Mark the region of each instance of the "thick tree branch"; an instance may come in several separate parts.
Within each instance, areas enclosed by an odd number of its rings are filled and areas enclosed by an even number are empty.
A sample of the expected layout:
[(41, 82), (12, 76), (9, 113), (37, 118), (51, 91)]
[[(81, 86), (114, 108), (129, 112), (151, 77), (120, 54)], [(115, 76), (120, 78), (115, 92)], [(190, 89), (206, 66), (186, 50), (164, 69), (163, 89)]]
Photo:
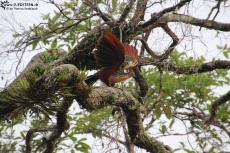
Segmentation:
[(33, 134), (33, 133), (38, 132), (45, 132), (49, 130), (47, 129), (43, 129), (45, 128), (41, 129), (35, 128), (36, 129), (31, 129), (27, 132), (26, 137), (25, 143), (26, 145), (26, 153), (31, 153), (31, 141)]
[(127, 152), (130, 153), (135, 153), (134, 148), (134, 146), (133, 141), (132, 143), (127, 129), (126, 118), (125, 114), (121, 111), (121, 125), (124, 133), (126, 144)]
[(148, 1), (149, 0), (138, 0), (136, 5), (136, 9), (132, 19), (131, 18), (131, 22), (130, 23), (134, 25), (135, 25), (139, 22), (144, 19), (145, 12)]
[(120, 23), (124, 22), (131, 10), (136, 0), (129, 0), (129, 1), (126, 6), (118, 21), (118, 23)]
[(166, 14), (161, 17), (161, 18), (157, 21), (162, 23), (175, 22), (181, 22), (187, 24), (198, 26), (210, 29), (224, 31), (230, 31), (230, 23), (223, 23), (210, 20), (196, 18), (188, 15), (178, 14), (172, 13), (174, 14)]
[[(15, 116), (24, 109), (29, 109), (33, 104), (33, 107), (40, 106), (48, 111), (56, 111), (56, 108), (52, 104), (52, 98), (57, 96), (56, 91), (66, 91), (70, 92), (79, 86), (83, 87), (85, 85), (80, 80), (79, 75), (79, 71), (74, 65), (66, 64), (54, 67), (49, 70), (49, 64), (47, 68), (39, 69), (34, 69), (40, 72), (46, 69), (47, 73), (42, 76), (37, 76), (39, 77), (34, 80), (30, 78), (35, 76), (34, 75), (33, 69), (24, 76), (26, 77), (21, 78), (16, 81), (3, 91), (0, 94), (1, 109), (0, 114), (1, 118), (4, 118), (6, 116)], [(67, 89), (66, 90), (65, 86), (72, 87)], [(82, 92), (79, 88), (76, 92)], [(27, 84), (25, 85), (22, 84)], [(86, 89), (81, 89), (84, 90)]]
[(142, 75), (139, 68), (137, 66), (134, 70), (135, 75), (134, 78), (137, 83), (138, 83), (140, 91), (139, 95), (139, 99), (138, 99), (142, 104), (144, 99), (143, 98), (147, 95), (148, 91), (148, 86), (147, 82), (143, 76)]
[(89, 94), (84, 97), (78, 97), (77, 100), (82, 106), (84, 108), (90, 111), (93, 110), (98, 109), (109, 106), (117, 106), (122, 108), (125, 114), (128, 127), (128, 131), (132, 142), (139, 147), (146, 149), (147, 151), (155, 153), (156, 152), (169, 153), (173, 152), (168, 148), (170, 147), (165, 146), (160, 142), (153, 138), (148, 136), (147, 135), (144, 130), (143, 125), (138, 106), (138, 103), (132, 95), (125, 91), (123, 91), (119, 89), (108, 87), (99, 87), (101, 88), (96, 88), (92, 90)]
[[(64, 100), (60, 107), (50, 109), (57, 111), (57, 124), (54, 130), (51, 135), (45, 140), (47, 147), (45, 153), (52, 152), (57, 139), (61, 136), (62, 132), (68, 128), (68, 123), (66, 119), (66, 113), (68, 109), (72, 102), (72, 98), (76, 98), (79, 104), (84, 108), (90, 111), (91, 110), (99, 109), (104, 107), (113, 106), (121, 107), (125, 114), (129, 135), (131, 140), (134, 144), (143, 148), (147, 148), (142, 143), (144, 144), (146, 140), (142, 140), (142, 138), (145, 133), (143, 129), (142, 120), (139, 109), (139, 104), (133, 96), (127, 92), (123, 91), (119, 89), (108, 87), (95, 88), (89, 93), (88, 87), (79, 77), (79, 72), (77, 68), (73, 65), (67, 64), (63, 64), (52, 69), (45, 75), (40, 78), (29, 88), (22, 93), (29, 96), (26, 99), (35, 104), (48, 107), (53, 102), (48, 102), (53, 96), (57, 96), (57, 91), (65, 91), (66, 89), (70, 90), (71, 94), (76, 95), (73, 97), (68, 97), (71, 99)], [(150, 148), (147, 149), (152, 152), (163, 152), (167, 151), (164, 146), (159, 146), (160, 142), (156, 145), (149, 142)], [(17, 103), (17, 105), (13, 104), (16, 109), (22, 107), (20, 106), (27, 107), (24, 103)], [(17, 101), (20, 101), (20, 99), (25, 103), (24, 97), (17, 97)], [(154, 142), (159, 142), (153, 138), (148, 138)], [(65, 73), (65, 78), (59, 77), (64, 75)], [(28, 95), (32, 95), (31, 97)], [(63, 79), (56, 79), (61, 78)]]
[(177, 9), (179, 9), (187, 3), (191, 1), (192, 0), (181, 0), (179, 3), (171, 7), (169, 7), (157, 13), (152, 14), (152, 15), (151, 19), (150, 19), (144, 23), (139, 26), (143, 27), (141, 28), (146, 27), (150, 25), (155, 22), (165, 14), (176, 10)]
[[(151, 33), (151, 30), (148, 30), (143, 36), (142, 34), (142, 38), (139, 40), (143, 40), (144, 43), (147, 42)], [(144, 55), (145, 50), (145, 46), (142, 44), (140, 52), (140, 57), (143, 57)], [(148, 45), (148, 47), (149, 47), (149, 46)]]
[(230, 91), (227, 92), (227, 93), (223, 95), (212, 103), (211, 107), (211, 111), (209, 119), (208, 118), (207, 122), (211, 122), (215, 119), (216, 115), (216, 111), (217, 112), (219, 106), (224, 104), (228, 101), (230, 100)]
[(63, 102), (59, 109), (57, 113), (56, 119), (57, 121), (56, 126), (52, 133), (51, 134), (48, 138), (49, 139), (45, 139), (46, 147), (46, 151), (45, 149), (44, 153), (52, 153), (54, 150), (56, 146), (56, 141), (57, 143), (58, 138), (60, 138), (62, 133), (69, 128), (69, 124), (67, 120), (67, 113), (69, 108), (72, 104), (73, 102), (73, 98), (64, 98)]
[(149, 55), (153, 58), (158, 59), (160, 58), (160, 55), (156, 54), (155, 51), (152, 50), (148, 45), (146, 41), (147, 40), (145, 40), (141, 38), (137, 37), (134, 39), (139, 40), (140, 40), (142, 44), (143, 48), (145, 48), (145, 49)]
[(161, 67), (166, 70), (174, 72), (178, 74), (187, 74), (203, 73), (212, 71), (218, 69), (230, 69), (230, 61), (224, 60), (218, 60), (201, 64), (200, 65), (190, 66), (182, 67), (184, 66), (178, 66), (174, 64), (167, 62), (162, 62), (158, 61), (148, 58), (144, 58), (140, 59), (140, 65), (143, 66), (148, 65), (152, 65), (156, 66)]

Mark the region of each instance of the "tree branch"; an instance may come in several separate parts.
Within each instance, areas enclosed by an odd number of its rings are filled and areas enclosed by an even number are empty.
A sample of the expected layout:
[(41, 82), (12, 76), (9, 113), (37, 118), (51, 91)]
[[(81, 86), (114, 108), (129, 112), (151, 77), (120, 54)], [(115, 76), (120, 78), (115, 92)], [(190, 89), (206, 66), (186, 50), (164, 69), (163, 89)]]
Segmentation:
[[(88, 87), (80, 78), (78, 69), (73, 65), (67, 64), (63, 64), (48, 71), (45, 75), (40, 78), (27, 89), (22, 93), (27, 95), (26, 100), (33, 104), (40, 105), (45, 108), (49, 106), (53, 102), (49, 102), (49, 99), (52, 99), (52, 96), (57, 96), (57, 92), (66, 90), (65, 86), (75, 96), (68, 97), (71, 99), (64, 99), (64, 100), (60, 107), (54, 109), (53, 107), (50, 109), (57, 111), (57, 123), (56, 127), (49, 137), (46, 141), (46, 149), (45, 153), (53, 152), (52, 151), (57, 140), (61, 136), (62, 132), (68, 128), (68, 123), (66, 119), (66, 114), (70, 105), (72, 104), (72, 98), (75, 98), (82, 107), (90, 111), (91, 110), (99, 109), (104, 107), (113, 106), (121, 107), (124, 112), (126, 117), (126, 121), (130, 138), (132, 143), (143, 148), (149, 147), (141, 144), (145, 144), (146, 140), (142, 140), (143, 135), (145, 134), (139, 108), (139, 104), (133, 96), (127, 92), (123, 91), (119, 89), (108, 87), (95, 88), (89, 93)], [(147, 148), (152, 152), (165, 152), (165, 146), (159, 146), (160, 142), (156, 145), (157, 140), (153, 138), (149, 138), (154, 144), (149, 142), (150, 148)], [(17, 102), (12, 104), (15, 108), (28, 107), (31, 105), (25, 105), (24, 97), (17, 97)], [(18, 103), (21, 99), (24, 103)], [(65, 74), (64, 78), (60, 77)], [(63, 78), (61, 80), (56, 78)]]
[(211, 111), (209, 119), (208, 118), (207, 122), (211, 122), (215, 119), (217, 110), (219, 106), (224, 104), (228, 101), (230, 100), (230, 91), (227, 92), (227, 93), (223, 95), (212, 103), (211, 107)]
[(204, 27), (210, 29), (224, 31), (230, 31), (230, 23), (223, 23), (210, 20), (196, 18), (191, 16), (180, 14), (172, 13), (174, 14), (166, 14), (159, 19), (158, 22), (162, 23), (175, 22), (181, 22), (187, 24), (189, 24), (197, 26)]
[(110, 23), (111, 19), (110, 15), (105, 13), (101, 11), (97, 4), (97, 3), (92, 4), (94, 3), (90, 1), (83, 1), (83, 3), (87, 6), (91, 8), (100, 15), (98, 16), (102, 18), (101, 19), (105, 22), (109, 24)]
[(135, 25), (140, 21), (144, 19), (145, 12), (148, 0), (138, 0), (136, 5), (136, 9), (132, 19), (131, 18), (131, 22), (130, 23), (134, 25)]
[(216, 5), (212, 8), (208, 15), (206, 19), (208, 20), (212, 14), (215, 9), (217, 10), (215, 14), (212, 19), (212, 20), (216, 20), (215, 19), (219, 13), (220, 9), (221, 3), (225, 1), (223, 0), (218, 0)]
[(35, 129), (31, 129), (27, 132), (26, 137), (25, 143), (26, 145), (26, 153), (31, 153), (31, 141), (33, 134), (33, 133), (38, 132), (45, 132), (49, 130), (47, 129), (43, 129), (45, 128), (40, 129), (36, 128)]
[(129, 1), (126, 6), (118, 21), (118, 23), (120, 23), (124, 22), (132, 8), (134, 3), (135, 3), (136, 0), (129, 0)]
[(127, 152), (130, 153), (135, 153), (134, 148), (134, 146), (133, 141), (132, 143), (127, 129), (126, 118), (125, 114), (121, 111), (120, 114), (121, 112), (121, 124), (125, 138), (126, 143), (124, 144), (126, 144)]
[(179, 3), (171, 7), (169, 7), (157, 13), (152, 14), (151, 19), (149, 19), (149, 20), (145, 22), (140, 25), (142, 28), (145, 27), (149, 26), (150, 25), (155, 22), (165, 14), (176, 10), (177, 9), (179, 9), (187, 3), (191, 1), (192, 0), (181, 0)]
[(179, 40), (179, 39), (175, 33), (167, 26), (169, 25), (163, 25), (162, 27), (167, 34), (171, 37), (173, 41), (169, 47), (165, 52), (164, 50), (164, 53), (160, 55), (157, 54), (150, 48), (145, 40), (141, 38), (137, 37), (134, 39), (140, 40), (143, 46), (149, 54), (151, 56), (156, 59), (160, 60), (161, 61), (167, 59), (170, 54), (174, 49), (177, 44), (178, 44)]
[(92, 90), (89, 94), (84, 97), (77, 97), (77, 100), (82, 107), (90, 111), (93, 110), (98, 109), (109, 106), (116, 106), (121, 107), (125, 114), (128, 128), (128, 131), (132, 142), (139, 147), (143, 148), (150, 152), (156, 152), (169, 153), (173, 152), (168, 148), (170, 147), (165, 146), (160, 142), (153, 138), (148, 136), (147, 135), (144, 130), (142, 121), (140, 113), (138, 106), (138, 103), (132, 95), (127, 92), (120, 89), (108, 87), (99, 87), (101, 88), (96, 88)]
[(69, 128), (69, 124), (67, 120), (67, 113), (69, 108), (72, 104), (73, 102), (73, 98), (64, 98), (62, 105), (60, 107), (59, 111), (57, 113), (56, 119), (57, 121), (56, 126), (52, 133), (50, 135), (48, 139), (45, 139), (46, 147), (46, 151), (45, 149), (44, 153), (52, 153), (54, 151), (56, 144), (57, 139), (60, 138), (62, 133)]
[(134, 78), (137, 83), (138, 83), (140, 91), (139, 95), (139, 99), (138, 99), (142, 104), (144, 99), (143, 98), (147, 95), (148, 91), (148, 86), (147, 82), (143, 76), (142, 75), (139, 68), (137, 66), (134, 70), (135, 75)]
[(143, 58), (141, 59), (140, 60), (140, 65), (143, 66), (148, 65), (152, 65), (157, 66), (170, 71), (174, 72), (178, 74), (185, 74), (190, 75), (188, 74), (202, 73), (209, 72), (218, 69), (230, 69), (230, 61), (224, 60), (218, 60), (201, 64), (200, 65), (190, 66), (182, 67), (184, 66), (177, 66), (171, 63), (167, 62), (163, 62), (163, 63), (159, 61), (154, 60), (150, 58)]

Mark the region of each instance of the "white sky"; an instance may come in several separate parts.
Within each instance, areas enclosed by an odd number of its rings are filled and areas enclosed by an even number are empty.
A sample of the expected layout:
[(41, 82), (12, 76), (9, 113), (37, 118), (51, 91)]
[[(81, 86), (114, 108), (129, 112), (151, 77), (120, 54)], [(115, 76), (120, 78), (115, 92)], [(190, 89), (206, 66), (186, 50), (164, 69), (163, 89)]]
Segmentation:
[[(0, 52), (7, 50), (7, 46), (2, 46), (12, 40), (12, 29), (19, 29), (21, 25), (26, 28), (34, 24), (38, 24), (42, 21), (41, 14), (46, 14), (53, 11), (54, 7), (52, 5), (48, 4), (43, 1), (39, 1), (38, 10), (26, 10), (18, 11), (20, 10), (11, 11), (7, 11), (0, 8)], [(186, 40), (182, 41), (182, 44), (176, 49), (183, 50), (186, 45), (188, 55), (198, 57), (196, 56), (202, 55), (206, 56), (208, 60), (223, 58), (216, 46), (221, 45), (228, 44), (230, 47), (230, 33), (220, 34), (216, 38), (216, 32), (214, 31), (207, 30), (203, 28), (201, 34), (198, 28), (191, 27), (187, 27), (186, 30), (194, 30), (193, 34), (200, 37), (203, 43), (198, 39), (193, 40), (193, 44), (190, 40)], [(15, 67), (17, 60), (15, 55), (7, 56), (0, 54), (0, 78), (3, 73), (7, 73), (3, 75), (4, 79), (2, 80), (0, 79), (0, 87), (3, 88), (5, 84), (6, 80), (11, 80), (15, 77), (14, 73)], [(198, 6), (197, 4), (200, 3), (199, 7), (196, 7), (189, 11), (194, 15), (193, 16), (200, 18), (206, 18), (209, 10), (207, 6), (201, 0), (196, 0), (194, 5)], [(150, 47), (151, 47), (157, 50), (163, 50), (162, 46), (166, 47), (164, 43), (168, 44), (168, 41), (162, 41), (162, 36), (157, 36), (163, 31), (156, 29), (158, 30), (154, 30), (154, 37), (149, 41)], [(160, 139), (170, 146), (174, 148), (178, 147), (178, 141), (182, 140), (187, 141), (187, 137), (176, 136), (178, 137), (168, 137)], [(230, 23), (230, 7), (222, 11), (216, 20), (220, 21)], [(23, 64), (19, 67), (21, 71), (29, 61), (31, 57), (35, 55), (38, 52), (33, 52), (29, 54), (25, 53), (23, 60)], [(181, 131), (184, 130), (184, 125), (178, 122), (174, 128)], [(221, 88), (217, 90), (217, 93), (222, 94), (227, 90), (222, 88)], [(181, 29), (180, 25), (176, 25), (175, 29)], [(9, 2), (18, 2), (18, 0), (9, 0)], [(152, 14), (152, 10), (148, 10), (148, 15)], [(177, 33), (180, 37), (181, 31)], [(138, 150), (139, 153), (143, 151)], [(90, 143), (93, 141), (91, 139)], [(37, 0), (30, 0), (35, 1)]]

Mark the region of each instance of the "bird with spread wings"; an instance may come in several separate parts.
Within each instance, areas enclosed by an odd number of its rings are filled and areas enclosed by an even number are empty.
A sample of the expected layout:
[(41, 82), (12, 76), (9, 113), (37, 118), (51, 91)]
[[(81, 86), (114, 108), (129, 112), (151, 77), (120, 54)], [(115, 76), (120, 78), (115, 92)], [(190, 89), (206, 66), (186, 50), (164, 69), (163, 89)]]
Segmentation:
[(114, 35), (110, 32), (104, 32), (104, 33), (97, 46), (97, 50), (95, 51), (95, 55), (96, 63), (100, 66), (101, 66), (100, 70), (94, 74), (88, 77), (85, 81), (88, 85), (91, 85), (95, 83), (98, 79), (105, 83), (108, 86), (114, 86), (114, 84), (128, 79), (133, 76), (133, 71), (132, 69), (137, 66), (138, 62), (138, 53), (136, 49), (132, 46), (126, 43), (121, 43), (119, 39)]

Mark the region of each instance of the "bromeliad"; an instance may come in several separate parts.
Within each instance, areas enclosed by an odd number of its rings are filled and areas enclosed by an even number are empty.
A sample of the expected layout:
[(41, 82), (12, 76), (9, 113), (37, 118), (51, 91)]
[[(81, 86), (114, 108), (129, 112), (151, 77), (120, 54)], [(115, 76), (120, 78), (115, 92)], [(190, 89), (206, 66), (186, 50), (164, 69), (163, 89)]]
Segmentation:
[(97, 46), (97, 50), (95, 52), (95, 56), (96, 62), (101, 68), (99, 71), (92, 75), (87, 77), (85, 81), (88, 85), (92, 85), (94, 83), (99, 79), (103, 82), (108, 86), (114, 86), (114, 84), (128, 79), (133, 76), (133, 70), (132, 70), (138, 63), (138, 54), (136, 49), (132, 46), (126, 43), (121, 43), (119, 39), (114, 35), (110, 32), (105, 32), (99, 42)]

